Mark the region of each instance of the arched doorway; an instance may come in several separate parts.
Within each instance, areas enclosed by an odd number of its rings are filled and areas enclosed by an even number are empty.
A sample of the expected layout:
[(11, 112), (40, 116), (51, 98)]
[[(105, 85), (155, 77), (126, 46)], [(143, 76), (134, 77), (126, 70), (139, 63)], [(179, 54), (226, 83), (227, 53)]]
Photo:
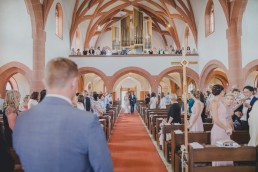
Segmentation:
[(139, 100), (143, 100), (145, 99), (145, 95), (149, 93), (151, 90), (150, 84), (146, 78), (140, 75), (135, 73), (130, 72), (126, 74), (125, 74), (117, 79), (113, 87), (113, 92), (115, 100), (122, 100), (122, 106), (124, 97), (127, 92), (134, 93), (136, 96), (138, 101)]
[[(182, 72), (178, 71), (180, 72), (172, 72), (164, 76), (160, 82), (161, 89), (161, 93), (162, 92), (166, 94), (167, 93), (171, 93), (175, 94), (179, 96), (181, 96), (183, 92), (183, 76)], [(192, 78), (188, 77), (187, 78), (187, 89), (189, 93), (192, 89), (197, 88), (197, 84)]]
[(6, 90), (15, 89), (13, 90), (18, 90), (21, 94), (22, 98), (23, 97), (33, 91), (35, 90), (31, 90), (31, 85), (32, 71), (26, 66), (25, 65), (18, 62), (12, 62), (6, 64), (1, 67), (0, 68), (0, 79), (1, 83), (0, 86), (0, 93), (3, 99), (3, 97), (5, 97)]
[[(162, 92), (166, 93), (167, 92), (176, 94), (179, 96), (181, 96), (183, 91), (183, 74), (182, 67), (180, 66), (175, 66), (168, 68), (163, 71), (159, 74), (158, 81), (162, 88)], [(190, 68), (186, 68), (187, 84), (187, 88), (199, 88), (199, 76), (194, 70)]]
[(244, 71), (244, 75), (245, 77), (243, 78), (246, 78), (245, 83), (245, 85), (249, 85), (251, 86), (258, 87), (258, 60), (253, 60), (255, 61), (252, 61), (245, 66)]
[(91, 92), (95, 91), (99, 93), (103, 93), (107, 90), (106, 89), (104, 82), (101, 77), (94, 73), (89, 73), (85, 74), (82, 74), (81, 77), (83, 81), (83, 90), (88, 90), (86, 91)]
[(206, 87), (207, 90), (209, 86), (209, 85), (213, 85), (217, 84), (224, 85), (222, 86), (226, 89), (228, 89), (229, 84), (227, 76), (224, 70), (220, 68), (215, 68), (217, 69), (214, 69), (209, 73), (208, 78), (207, 78), (205, 83)]

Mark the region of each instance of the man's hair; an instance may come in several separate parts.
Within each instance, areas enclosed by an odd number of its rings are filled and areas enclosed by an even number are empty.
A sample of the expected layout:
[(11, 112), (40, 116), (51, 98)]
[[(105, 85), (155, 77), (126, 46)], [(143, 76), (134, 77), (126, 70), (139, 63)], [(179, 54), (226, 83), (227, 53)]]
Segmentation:
[(246, 86), (243, 88), (244, 89), (242, 90), (247, 89), (251, 92), (255, 91), (253, 90), (255, 89), (251, 86)]
[(47, 63), (45, 71), (45, 82), (47, 87), (52, 88), (63, 88), (66, 84), (67, 80), (78, 76), (78, 68), (76, 63), (71, 60), (70, 60), (67, 58), (58, 57), (51, 60)]
[(235, 88), (231, 91), (234, 92), (240, 92), (240, 90), (236, 88)]

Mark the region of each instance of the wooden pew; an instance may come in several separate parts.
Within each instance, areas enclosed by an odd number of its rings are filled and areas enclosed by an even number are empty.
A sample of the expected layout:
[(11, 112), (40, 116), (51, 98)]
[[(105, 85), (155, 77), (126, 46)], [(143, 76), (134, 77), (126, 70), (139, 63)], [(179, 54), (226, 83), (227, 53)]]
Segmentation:
[[(182, 134), (176, 134), (173, 132), (171, 132), (171, 158), (172, 170), (175, 172), (179, 172), (181, 168), (180, 158), (176, 153), (178, 149), (179, 151), (180, 145), (184, 144), (184, 133)], [(201, 144), (205, 144), (209, 145), (210, 143), (210, 132), (208, 131), (204, 132), (189, 132), (188, 135), (188, 139), (189, 143), (196, 142), (197, 142)], [(240, 144), (244, 144), (248, 143), (250, 139), (248, 131), (233, 131), (232, 136), (231, 134), (231, 139)]]
[[(230, 148), (216, 147), (208, 145), (201, 149), (194, 149), (193, 147), (189, 146), (189, 166), (190, 172), (257, 172), (258, 170), (258, 146), (256, 147), (242, 146), (238, 148)], [(197, 163), (207, 163), (211, 164), (212, 161), (227, 161), (242, 162), (235, 166), (210, 166), (212, 165), (206, 166), (197, 166), (196, 162)], [(244, 165), (240, 165), (244, 163), (245, 161)]]
[[(170, 162), (169, 158), (170, 159), (169, 153), (171, 152), (171, 141), (166, 141), (166, 134), (171, 133), (174, 129), (173, 127), (169, 127), (172, 125), (167, 125), (169, 126), (164, 126), (163, 131), (162, 131), (165, 135), (164, 134), (164, 139), (163, 143), (164, 147), (163, 151), (165, 158), (168, 161), (166, 162)], [(205, 123), (203, 124), (204, 128), (204, 131), (211, 131), (213, 124), (209, 123)], [(178, 129), (183, 131), (184, 129), (184, 125), (179, 125), (182, 127), (178, 127), (180, 128)]]
[(103, 126), (103, 128), (107, 141), (109, 137), (107, 130), (107, 128), (106, 119), (103, 119), (102, 117), (98, 117), (100, 118), (99, 121)]
[(160, 127), (158, 126), (156, 126), (156, 122), (157, 120), (155, 119), (159, 118), (163, 118), (161, 119), (165, 118), (166, 120), (167, 116), (168, 115), (155, 115), (152, 117), (151, 124), (151, 133), (155, 141), (156, 139), (156, 127)]
[(147, 127), (149, 128), (149, 121), (150, 115), (159, 114), (167, 114), (167, 110), (165, 109), (150, 109), (152, 110), (148, 109), (146, 112), (145, 119), (146, 120), (144, 120)]
[[(171, 132), (171, 161), (172, 171), (176, 172), (176, 171), (180, 170), (180, 158), (176, 157), (176, 151), (180, 149), (180, 145), (184, 144), (184, 134), (177, 134), (173, 132)], [(196, 142), (200, 143), (201, 144), (210, 144), (210, 132), (189, 132), (188, 135), (188, 139), (189, 143)], [(178, 166), (178, 162), (179, 160), (179, 164)], [(175, 165), (176, 163), (177, 165), (177, 166)]]
[(152, 123), (153, 119), (153, 116), (161, 116), (166, 118), (167, 117), (167, 113), (163, 112), (156, 112), (158, 113), (154, 113), (150, 114), (152, 115), (152, 117), (150, 116), (148, 120), (149, 120), (148, 123), (148, 128), (152, 135), (152, 127), (153, 121)]

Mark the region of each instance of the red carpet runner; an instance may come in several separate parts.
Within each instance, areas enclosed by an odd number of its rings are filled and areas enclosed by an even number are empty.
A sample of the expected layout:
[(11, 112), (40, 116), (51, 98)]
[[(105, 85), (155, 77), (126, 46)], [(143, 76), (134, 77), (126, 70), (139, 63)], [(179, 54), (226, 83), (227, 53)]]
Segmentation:
[(134, 114), (121, 114), (112, 133), (109, 143), (109, 148), (111, 152), (112, 158), (114, 165), (114, 171), (117, 172), (167, 172), (166, 168), (152, 142), (145, 128), (144, 127), (139, 115), (135, 112)]

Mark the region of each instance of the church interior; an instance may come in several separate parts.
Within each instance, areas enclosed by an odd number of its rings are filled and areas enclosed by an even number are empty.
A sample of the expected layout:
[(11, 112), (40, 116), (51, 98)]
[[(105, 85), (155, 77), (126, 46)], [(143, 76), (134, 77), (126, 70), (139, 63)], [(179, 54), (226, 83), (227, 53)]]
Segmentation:
[[(19, 91), (20, 105), (26, 98), (27, 102), (25, 109), (17, 108), (17, 118), (28, 109), (27, 104), (33, 96), (33, 92), (37, 92), (36, 104), (40, 104), (41, 91), (46, 89), (43, 80), (47, 63), (57, 57), (63, 57), (77, 64), (78, 68), (77, 85), (75, 98), (77, 102), (82, 94), (83, 111), (85, 108), (86, 95), (93, 97), (97, 93), (99, 101), (103, 101), (106, 110), (97, 115), (104, 132), (113, 164), (113, 171), (121, 172), (132, 171), (192, 171), (227, 171), (228, 169), (236, 171), (258, 171), (258, 123), (253, 121), (258, 118), (258, 103), (252, 102), (252, 98), (258, 98), (258, 51), (256, 51), (258, 36), (258, 0), (253, 0), (0, 0), (0, 81), (0, 122), (3, 134), (1, 140), (9, 142), (5, 137), (6, 126), (12, 128), (5, 123), (5, 111), (8, 106), (7, 95), (10, 91)], [(212, 106), (217, 97), (215, 87), (219, 85), (223, 87), (224, 94), (221, 100), (225, 105), (226, 113), (231, 112), (232, 122), (231, 127), (224, 128), (223, 132), (229, 135), (230, 139), (241, 145), (236, 149), (225, 149), (217, 147), (212, 144), (212, 130), (223, 125), (213, 115)], [(14, 162), (12, 171), (29, 171), (23, 163), (27, 163), (10, 144), (8, 149)], [(170, 119), (175, 120), (173, 109), (173, 96), (181, 109), (179, 119), (181, 124), (174, 124)], [(202, 130), (193, 130), (193, 124), (202, 119)], [(230, 109), (227, 100), (229, 96), (233, 97)], [(196, 111), (200, 111), (199, 117), (191, 118)], [(225, 161), (222, 166), (213, 164), (220, 161)], [(93, 102), (90, 112), (96, 113)], [(190, 99), (194, 99), (194, 103), (190, 106)], [(180, 145), (185, 145), (185, 149), (179, 149)], [(218, 114), (222, 108), (218, 105)], [(6, 155), (0, 161), (5, 162)], [(248, 161), (242, 165), (240, 161)], [(242, 120), (245, 114), (247, 119)], [(200, 150), (195, 147), (202, 146)], [(205, 100), (201, 101), (200, 95)], [(231, 160), (232, 164), (227, 165)], [(240, 157), (249, 157), (245, 159)]]

